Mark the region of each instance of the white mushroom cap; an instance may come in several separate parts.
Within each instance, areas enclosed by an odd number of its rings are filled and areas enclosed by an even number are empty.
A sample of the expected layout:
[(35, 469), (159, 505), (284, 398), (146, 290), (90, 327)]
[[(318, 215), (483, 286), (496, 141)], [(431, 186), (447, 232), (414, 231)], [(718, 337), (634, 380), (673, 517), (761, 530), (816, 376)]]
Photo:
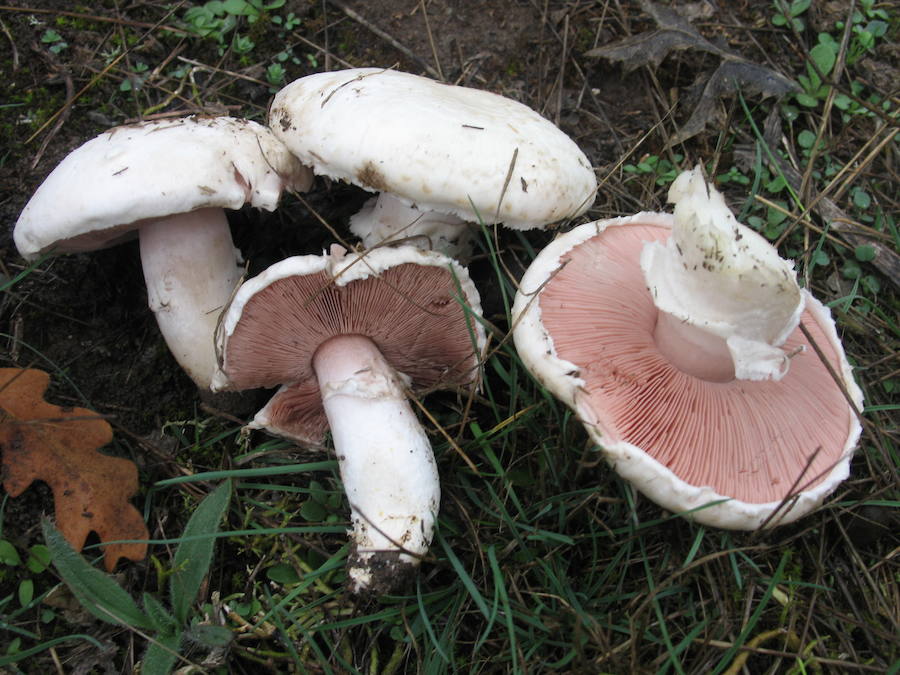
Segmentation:
[(490, 92), (444, 84), (408, 73), (372, 68), (362, 68), (314, 74), (294, 81), (278, 92), (271, 107), (269, 121), (274, 133), (306, 164), (312, 166), (317, 173), (353, 183), (369, 190), (391, 193), (420, 210), (453, 214), (467, 221), (500, 222), (511, 228), (530, 229), (582, 214), (593, 201), (597, 182), (586, 156), (565, 133), (527, 106)]
[(41, 184), (20, 215), (13, 234), (20, 253), (29, 260), (51, 250), (62, 253), (95, 250), (118, 242), (127, 231), (139, 227), (141, 221), (212, 207), (238, 209), (247, 204), (273, 211), (285, 186), (304, 191), (311, 185), (312, 175), (266, 127), (251, 121), (227, 117), (187, 117), (116, 127), (83, 144), (67, 156)]
[[(711, 526), (746, 530), (790, 522), (812, 511), (848, 476), (850, 461), (862, 428), (841, 390), (842, 384), (858, 409), (863, 397), (854, 380), (828, 309), (803, 290), (805, 309), (800, 319), (842, 382), (837, 384), (798, 328), (782, 344), (789, 353), (807, 348), (792, 358), (790, 369), (781, 380), (709, 381), (681, 371), (661, 352), (654, 335), (662, 313), (646, 287), (640, 264), (642, 250), (651, 242), (665, 243), (672, 234), (673, 218), (669, 214), (643, 213), (630, 217), (585, 224), (559, 237), (540, 252), (522, 279), (513, 308), (515, 346), (525, 365), (541, 384), (574, 410), (615, 471), (656, 503)], [(782, 499), (792, 495), (782, 509)]]

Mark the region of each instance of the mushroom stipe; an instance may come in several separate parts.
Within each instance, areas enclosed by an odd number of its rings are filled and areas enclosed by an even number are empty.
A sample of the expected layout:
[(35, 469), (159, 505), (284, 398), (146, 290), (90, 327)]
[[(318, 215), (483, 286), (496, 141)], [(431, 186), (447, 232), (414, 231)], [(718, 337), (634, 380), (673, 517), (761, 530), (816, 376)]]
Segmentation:
[(427, 437), (407, 399), (416, 390), (476, 384), (486, 337), (479, 321), (479, 297), (464, 268), (445, 256), (411, 247), (381, 248), (357, 255), (335, 246), (327, 255), (288, 257), (242, 285), (224, 316), (218, 341), (220, 366), (214, 379), (214, 388), (235, 390), (282, 385), (269, 403), (256, 415), (250, 426), (290, 438), (304, 445), (319, 445), (329, 428), (351, 510), (352, 551), (347, 564), (350, 590), (360, 593), (383, 592), (403, 585), (430, 545), (439, 508), (440, 488), (436, 463)]

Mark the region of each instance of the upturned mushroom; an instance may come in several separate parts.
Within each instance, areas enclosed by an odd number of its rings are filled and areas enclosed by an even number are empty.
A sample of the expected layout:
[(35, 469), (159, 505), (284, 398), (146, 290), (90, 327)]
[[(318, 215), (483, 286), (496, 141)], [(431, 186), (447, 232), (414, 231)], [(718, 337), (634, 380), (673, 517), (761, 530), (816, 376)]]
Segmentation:
[(351, 510), (352, 548), (348, 563), (349, 587), (354, 592), (384, 592), (398, 587), (419, 562), (431, 542), (440, 499), (438, 474), (430, 443), (408, 400), (410, 393), (459, 386), (477, 381), (485, 339), (480, 317), (479, 296), (464, 267), (443, 255), (407, 246), (377, 249), (361, 254), (350, 254), (335, 245), (327, 255), (289, 257), (242, 284), (223, 317), (217, 341), (221, 364), (212, 384), (216, 390), (282, 386), (250, 425), (292, 439), (304, 446), (320, 446), (329, 428)]
[(375, 68), (360, 68), (313, 74), (294, 81), (278, 92), (270, 109), (269, 124), (275, 134), (315, 173), (349, 182), (380, 195), (370, 200), (351, 220), (350, 227), (366, 248), (397, 241), (438, 250), (454, 257), (466, 256), (473, 230), (467, 222), (500, 223), (514, 229), (532, 229), (580, 215), (592, 204), (597, 183), (589, 161), (571, 138), (528, 106), (490, 92), (445, 84), (407, 73)]
[[(538, 255), (523, 277), (513, 308), (515, 345), (523, 361), (538, 381), (575, 411), (614, 469), (653, 501), (705, 524), (732, 529), (751, 529), (794, 521), (819, 505), (848, 475), (850, 460), (861, 430), (856, 413), (863, 404), (828, 309), (797, 284), (792, 264), (779, 258), (774, 248), (755, 232), (737, 222), (720, 195), (696, 170), (679, 175), (669, 191), (675, 215), (648, 213), (581, 225), (556, 239)], [(809, 347), (813, 341), (826, 361)]]
[(116, 127), (76, 148), (53, 170), (27, 203), (15, 226), (14, 239), (20, 253), (30, 261), (46, 253), (71, 253), (95, 250), (119, 243), (139, 230), (141, 257), (149, 303), (172, 354), (201, 390), (209, 388), (216, 361), (212, 337), (219, 314), (241, 278), (240, 255), (233, 243), (224, 209), (238, 209), (247, 204), (268, 210), (275, 209), (283, 189), (307, 190), (313, 177), (267, 128), (252, 121), (226, 117), (187, 117)]

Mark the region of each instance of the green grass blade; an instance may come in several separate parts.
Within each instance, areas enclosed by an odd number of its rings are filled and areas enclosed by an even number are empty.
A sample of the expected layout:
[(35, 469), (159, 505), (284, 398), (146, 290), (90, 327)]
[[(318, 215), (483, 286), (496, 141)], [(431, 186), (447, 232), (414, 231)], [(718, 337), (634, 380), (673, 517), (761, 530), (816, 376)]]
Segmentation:
[(481, 612), (486, 618), (490, 617), (491, 613), (488, 608), (486, 601), (478, 590), (474, 582), (464, 568), (458, 557), (455, 554), (438, 531), (436, 537), (451, 565), (475, 604)]
[(337, 460), (326, 460), (326, 461), (247, 469), (235, 469), (205, 472), (158, 481), (154, 485), (154, 487), (166, 487), (178, 484), (199, 482), (242, 477), (255, 477), (275, 475), (284, 475), (316, 471), (333, 470), (337, 468)]
[(510, 645), (508, 650), (512, 660), (511, 668), (511, 672), (520, 672), (518, 661), (518, 650), (513, 619), (514, 613), (511, 606), (505, 584), (504, 577), (499, 565), (494, 547), (490, 546), (487, 550), (487, 555), (490, 567), (494, 577), (494, 582), (499, 590), (501, 603), (504, 608), (504, 614)]
[(791, 556), (791, 551), (784, 551), (779, 563), (755, 609), (732, 646), (722, 655), (714, 670), (713, 675), (720, 673), (733, 661), (738, 651), (745, 643), (751, 634), (757, 629), (757, 625), (763, 612), (768, 605), (776, 586), (782, 582), (785, 567)]
[(185, 527), (183, 535), (189, 537), (205, 534), (212, 535), (206, 538), (183, 541), (177, 549), (174, 560), (174, 571), (170, 579), (170, 588), (172, 604), (176, 620), (183, 626), (186, 622), (190, 607), (194, 600), (212, 559), (215, 537), (230, 499), (232, 486), (230, 480), (224, 482), (201, 502)]
[(705, 527), (697, 527), (697, 532), (691, 547), (682, 564), (682, 568), (686, 568), (695, 558), (703, 540), (706, 531)]
[(72, 635), (55, 638), (34, 647), (10, 655), (0, 656), (0, 667), (11, 665), (18, 662), (31, 657), (41, 652), (71, 640), (83, 640), (90, 643), (99, 650), (103, 650), (103, 645), (91, 636), (83, 634), (72, 634)]
[(441, 644), (436, 635), (426, 608), (423, 602), (421, 588), (421, 579), (417, 576), (416, 591), (416, 598), (420, 616), (429, 639), (435, 651), (445, 663), (450, 663), (451, 659), (442, 648)]
[(48, 519), (43, 519), (42, 528), (46, 544), (50, 551), (53, 563), (62, 578), (85, 609), (98, 618), (106, 622), (146, 629), (154, 628), (153, 622), (140, 609), (128, 593), (119, 586), (113, 578), (90, 565), (81, 555), (74, 551), (62, 535)]

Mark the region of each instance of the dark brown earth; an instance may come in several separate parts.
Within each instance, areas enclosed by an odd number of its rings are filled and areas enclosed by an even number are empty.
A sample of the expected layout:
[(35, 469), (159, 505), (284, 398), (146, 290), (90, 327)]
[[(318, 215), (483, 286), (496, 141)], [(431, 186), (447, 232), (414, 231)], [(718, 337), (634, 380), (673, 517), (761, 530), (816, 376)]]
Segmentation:
[[(654, 27), (637, 2), (502, 0), (290, 0), (277, 13), (294, 12), (302, 22), (287, 36), (265, 22), (244, 29), (258, 42), (251, 54), (218, 53), (214, 42), (154, 27), (177, 26), (184, 9), (168, 12), (169, 3), (93, 2), (89, 8), (60, 0), (11, 1), (0, 13), (0, 282), (18, 280), (4, 291), (0, 305), (0, 366), (41, 367), (54, 377), (47, 399), (58, 404), (87, 406), (109, 417), (117, 436), (107, 451), (135, 460), (144, 486), (193, 471), (232, 467), (230, 454), (186, 455), (192, 439), (163, 428), (169, 423), (200, 418), (233, 430), (252, 405), (226, 411), (208, 408), (169, 354), (148, 308), (136, 241), (102, 251), (49, 259), (28, 272), (10, 237), (17, 217), (35, 188), (68, 151), (111, 126), (138, 121), (140, 115), (233, 114), (263, 121), (272, 92), (265, 81), (265, 67), (289, 43), (300, 63), (287, 62), (287, 81), (319, 70), (355, 66), (392, 67), (498, 93), (523, 102), (558, 124), (588, 155), (602, 184), (597, 199), (583, 221), (663, 208), (666, 189), (650, 180), (626, 181), (618, 166), (650, 154), (672, 159), (677, 150), (684, 168), (715, 155), (721, 169), (736, 165), (755, 140), (745, 132), (727, 133), (741, 109), (732, 97), (721, 102), (707, 131), (670, 150), (665, 143), (689, 117), (695, 80), (716, 67), (716, 58), (693, 53), (670, 56), (657, 68), (631, 70), (586, 56), (590, 49)], [(321, 180), (305, 198), (287, 196), (275, 214), (246, 210), (229, 214), (234, 236), (254, 274), (286, 256), (319, 252), (335, 239), (319, 217), (348, 239), (347, 220), (368, 196), (362, 190)], [(803, 45), (772, 27), (770, 2), (674, 2), (708, 39), (792, 78), (803, 71)], [(841, 558), (841, 570), (864, 576), (836, 527), (850, 529), (859, 545), (896, 553), (896, 522), (881, 509), (849, 510), (838, 526), (821, 524), (806, 540), (790, 541), (810, 577), (829, 555)], [(850, 318), (841, 323), (852, 359), (863, 366), (864, 385), (879, 382), (896, 370), (896, 359), (884, 361), (897, 347), (890, 332)], [(1, 535), (23, 549), (41, 541), (39, 517), (50, 511), (48, 489), (37, 484), (22, 497), (4, 502)], [(566, 636), (605, 634), (583, 663), (622, 673), (641, 663), (648, 673), (658, 668), (655, 648), (615, 650), (620, 640), (605, 627), (565, 625)], [(101, 653), (82, 648), (67, 656), (85, 672), (129, 672), (143, 647), (95, 622), (86, 624), (114, 654), (115, 667), (92, 666)], [(194, 72), (195, 82), (168, 101), (178, 81), (150, 78), (138, 92), (121, 92), (120, 84), (138, 62), (154, 67), (182, 63), (206, 65)], [(154, 539), (176, 536), (187, 514), (178, 494), (142, 501)], [(509, 327), (490, 263), (476, 258), (470, 267), (490, 320), (504, 333)], [(859, 458), (847, 499), (862, 498), (879, 489), (888, 500), (890, 479)], [(217, 573), (222, 584), (253, 569), (259, 553), (232, 542)], [(875, 647), (896, 624), (896, 606), (879, 627), (860, 626), (860, 653), (881, 666), (887, 653)], [(873, 131), (875, 120), (847, 128), (834, 124), (834, 152), (846, 161)], [(866, 59), (861, 68), (885, 87), (896, 87), (896, 51)], [(521, 275), (527, 257), (519, 236), (500, 231), (501, 256), (513, 277)], [(120, 581), (136, 597), (144, 590), (157, 590), (150, 562), (126, 567)], [(813, 280), (815, 291), (827, 301), (843, 293), (835, 266)], [(853, 594), (865, 585), (857, 579), (833, 602), (857, 626)], [(813, 19), (825, 26), (844, 3), (815, 3)], [(42, 39), (50, 27), (63, 35), (69, 46), (55, 55)], [(673, 548), (695, 534), (679, 523), (666, 531)], [(736, 636), (748, 607), (735, 602), (731, 636)], [(867, 181), (892, 176), (882, 163), (867, 167)], [(0, 599), (15, 591), (15, 576), (0, 576)], [(553, 233), (526, 233), (528, 244), (538, 250)], [(27, 672), (52, 672), (46, 654), (32, 667), (19, 665)], [(741, 204), (745, 188), (724, 187), (732, 203)], [(602, 471), (588, 461), (578, 479), (588, 480)], [(294, 462), (326, 456), (289, 449)], [(192, 505), (202, 490), (187, 488), (183, 498)], [(762, 122), (767, 101), (750, 101)], [(0, 624), (0, 657), (10, 635)], [(691, 666), (700, 673), (710, 662), (700, 659)], [(110, 66), (125, 44), (128, 56)], [(635, 610), (627, 598), (621, 611)], [(898, 598), (896, 585), (885, 597)], [(81, 631), (75, 624), (59, 630)]]

